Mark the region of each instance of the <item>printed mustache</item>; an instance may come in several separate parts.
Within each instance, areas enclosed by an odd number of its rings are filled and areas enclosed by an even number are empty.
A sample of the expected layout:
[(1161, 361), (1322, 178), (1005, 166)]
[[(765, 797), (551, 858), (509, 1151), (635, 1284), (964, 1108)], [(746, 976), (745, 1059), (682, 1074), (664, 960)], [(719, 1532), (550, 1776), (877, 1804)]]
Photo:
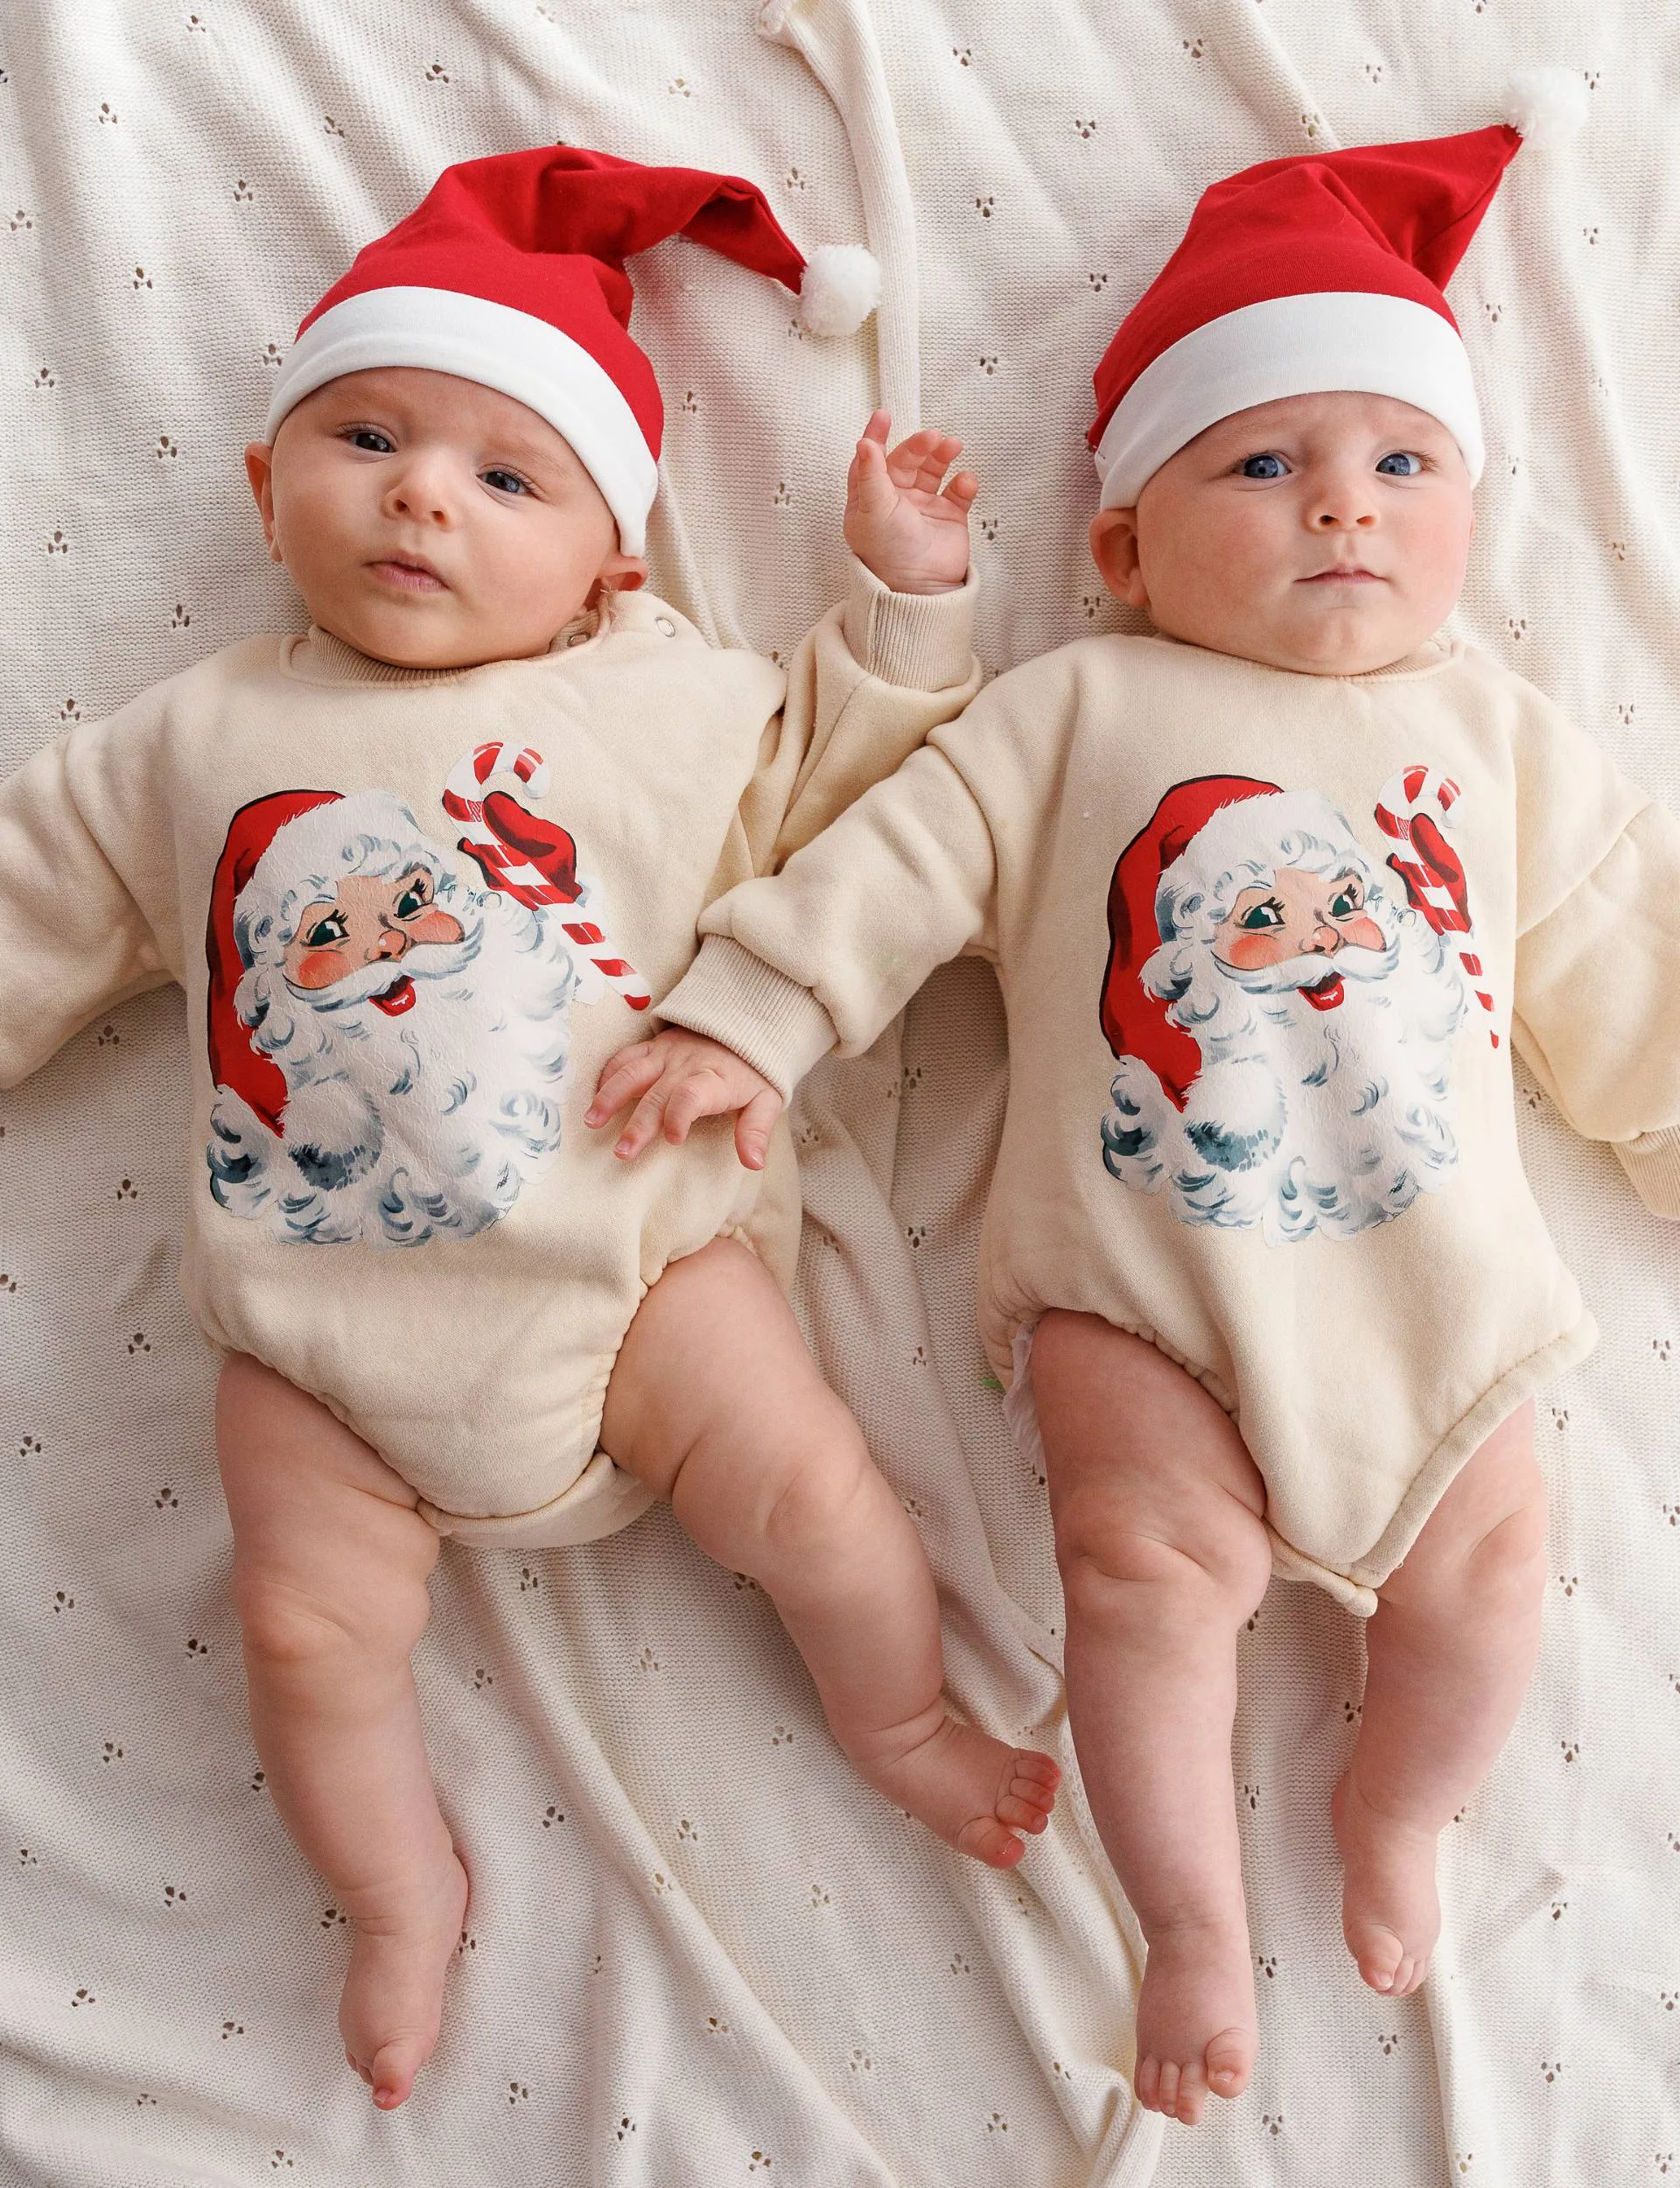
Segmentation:
[(381, 958), (345, 975), (325, 988), (305, 989), (284, 978), (285, 990), (297, 1002), (319, 1011), (335, 1011), (373, 1001), (406, 978), (409, 982), (444, 978), (466, 968), (479, 954), (482, 929), (473, 925), (458, 943), (416, 943), (400, 957)]
[(1222, 973), (1247, 992), (1258, 994), (1311, 989), (1334, 977), (1345, 981), (1368, 981), (1384, 978), (1395, 970), (1399, 955), (1397, 943), (1381, 950), (1348, 943), (1334, 954), (1304, 953), (1269, 966), (1243, 969), (1215, 957)]

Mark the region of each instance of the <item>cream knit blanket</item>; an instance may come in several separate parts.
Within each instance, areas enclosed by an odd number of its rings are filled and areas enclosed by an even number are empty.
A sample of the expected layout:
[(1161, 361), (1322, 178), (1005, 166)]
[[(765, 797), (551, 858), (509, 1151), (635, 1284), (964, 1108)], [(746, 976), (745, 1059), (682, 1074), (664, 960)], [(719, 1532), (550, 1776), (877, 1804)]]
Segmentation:
[[(1550, 60), (1588, 76), (1595, 115), (1575, 149), (1520, 161), (1452, 291), (1483, 388), (1492, 450), (1465, 629), (1549, 690), (1637, 780), (1680, 803), (1673, 492), (1680, 480), (1671, 137), (1680, 46), (1661, 0), (1150, 1), (1026, 11), (995, 0), (12, 0), (0, 25), (0, 768), (215, 646), (297, 614), (265, 563), (237, 462), (298, 318), (362, 242), (404, 213), (447, 161), (555, 138), (755, 176), (802, 244), (867, 238), (887, 270), (876, 336), (818, 346), (761, 281), (676, 242), (640, 263), (639, 331), (660, 367), (669, 416), (654, 580), (715, 636), (787, 654), (839, 583), (838, 488), (850, 438), (875, 399), (964, 433), (984, 481), (976, 522), (985, 661), (1000, 667), (1112, 618), (1087, 558), (1088, 369), (1212, 176), (1283, 151), (1480, 126), (1516, 67)], [(332, 2022), (346, 1934), (279, 1827), (250, 1751), (208, 1421), (209, 1364), (175, 1293), (184, 1085), (179, 998), (163, 994), (113, 1014), (0, 1105), (0, 1456), (8, 1490), (0, 1612), (7, 1701), (0, 1736), (0, 2188), (160, 2188), (289, 2179), (340, 2188), (797, 2183), (803, 2188), (1114, 2188), (1149, 2178), (1162, 2141), (1127, 2091), (1134, 1936), (1075, 1793), (1013, 1878), (960, 1864), (856, 1783), (824, 1738), (804, 1676), (763, 1599), (696, 1553), (662, 1513), (579, 1552), (444, 1553), (418, 1668), (439, 1783), (478, 1883), (439, 2052), (412, 2105), (382, 2119), (340, 2060)], [(1275, 1587), (1247, 1640), (1236, 1757), (1260, 1973), (1264, 2054), (1253, 2092), (1160, 2159), (1162, 2183), (1595, 2188), (1680, 2174), (1680, 1642), (1677, 1236), (1643, 1215), (1606, 1153), (1573, 1141), (1534, 1096), (1523, 1133), (1544, 1207), (1606, 1335), (1541, 1412), (1555, 1518), (1545, 1655), (1518, 1735), (1450, 1841), (1446, 1949), (1424, 2000), (1388, 2005), (1360, 1989), (1339, 1942), (1326, 1805), (1360, 1694), (1356, 1627), (1317, 1592)], [(1042, 1492), (1004, 1438), (973, 1327), (973, 1242), (1001, 1102), (1002, 1034), (990, 974), (971, 964), (941, 975), (868, 1059), (813, 1080), (798, 1119), (808, 1197), (800, 1301), (816, 1345), (922, 1527), (944, 1588), (955, 1691), (989, 1722), (1061, 1744), (1055, 1580)]]

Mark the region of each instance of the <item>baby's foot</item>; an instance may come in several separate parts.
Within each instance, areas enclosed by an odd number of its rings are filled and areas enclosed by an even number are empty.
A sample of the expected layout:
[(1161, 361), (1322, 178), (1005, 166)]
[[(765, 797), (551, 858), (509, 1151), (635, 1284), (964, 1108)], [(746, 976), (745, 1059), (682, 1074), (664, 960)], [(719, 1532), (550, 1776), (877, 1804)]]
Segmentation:
[(1384, 1995), (1401, 1997), (1417, 1989), (1425, 1979), (1441, 1923), (1435, 1880), (1437, 1833), (1373, 1810), (1345, 1774), (1333, 1794), (1333, 1824), (1344, 1865), (1343, 1924), (1345, 1938), (1367, 1985)]
[(1258, 2044), (1247, 1924), (1240, 1913), (1233, 1919), (1189, 1922), (1157, 1931), (1150, 1939), (1138, 2011), (1135, 2093), (1140, 2104), (1189, 2126), (1199, 2123), (1208, 2093), (1232, 2099), (1247, 2087)]
[(467, 1874), (453, 1850), (397, 1914), (359, 1919), (339, 2016), (347, 2060), (373, 2089), (375, 2106), (393, 2109), (409, 2097), (418, 2069), (430, 2055), (438, 2036), (444, 1977), (449, 1960), (458, 1943), (468, 1895)]
[(1026, 1848), (1020, 1832), (1040, 1834), (1047, 1826), (1061, 1771), (1045, 1753), (1013, 1747), (947, 1715), (936, 1729), (891, 1760), (854, 1751), (851, 1757), (869, 1782), (961, 1852), (995, 1868), (1008, 1869), (1018, 1862)]

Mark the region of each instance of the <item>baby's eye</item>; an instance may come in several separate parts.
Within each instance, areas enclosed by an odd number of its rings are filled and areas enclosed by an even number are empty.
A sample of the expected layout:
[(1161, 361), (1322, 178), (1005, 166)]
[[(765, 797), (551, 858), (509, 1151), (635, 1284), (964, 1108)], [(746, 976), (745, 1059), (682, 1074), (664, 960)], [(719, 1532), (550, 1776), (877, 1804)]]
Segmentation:
[(1240, 475), (1256, 480), (1274, 480), (1287, 475), (1287, 466), (1281, 456), (1270, 451), (1248, 457), (1238, 467)]
[(342, 942), (347, 937), (347, 924), (342, 913), (336, 909), (312, 925), (304, 935), (304, 939), (307, 946), (313, 948), (327, 947)]
[(1418, 476), (1425, 467), (1423, 459), (1414, 452), (1403, 451), (1388, 452), (1378, 462), (1375, 469), (1381, 474), (1396, 476)]
[(374, 429), (354, 429), (347, 437), (353, 445), (368, 452), (387, 453), (394, 452), (395, 444), (384, 434)]
[(1281, 927), (1284, 923), (1283, 906), (1276, 900), (1268, 900), (1250, 907), (1239, 915), (1237, 924), (1246, 929), (1268, 929)]
[(520, 475), (510, 471), (498, 467), (487, 470), (479, 474), (485, 483), (499, 492), (512, 494), (525, 494), (530, 491), (528, 485)]

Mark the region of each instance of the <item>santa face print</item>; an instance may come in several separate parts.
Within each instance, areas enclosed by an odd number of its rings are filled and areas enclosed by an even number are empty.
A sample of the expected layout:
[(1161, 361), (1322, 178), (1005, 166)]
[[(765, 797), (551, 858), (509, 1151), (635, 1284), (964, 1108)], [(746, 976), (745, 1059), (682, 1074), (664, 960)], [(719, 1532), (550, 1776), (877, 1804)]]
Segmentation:
[(1167, 1196), (1173, 1215), (1185, 1224), (1257, 1230), (1268, 1244), (1352, 1236), (1402, 1215), (1420, 1193), (1444, 1189), (1458, 1168), (1451, 1085), (1452, 1049), (1472, 993), (1492, 1011), (1470, 925), (1467, 879), (1439, 832), (1459, 793), (1445, 779), (1414, 768), (1382, 789), (1375, 818), (1396, 844), (1385, 868), (1365, 849), (1345, 815), (1320, 795), (1229, 776), (1176, 784), (1117, 861), (1109, 909), (1112, 943), (1101, 1018), (1117, 1063), (1101, 1139), (1106, 1168), (1125, 1187)]
[(615, 990), (634, 1010), (649, 1001), (634, 966), (617, 956), (604, 929), (600, 894), (577, 873), (577, 845), (568, 832), (493, 784), (504, 774), (524, 796), (541, 797), (548, 779), (540, 754), (491, 744), (468, 754), (442, 787), (441, 814), (460, 830), (451, 848), (430, 837), (408, 805), (388, 791), (276, 791), (234, 814), (216, 872), (207, 932), (209, 1062), (216, 1090), (207, 1153), (210, 1191), (223, 1210), (289, 1244), (413, 1245), (440, 1237), (468, 1238), (501, 1219), (558, 1150), (570, 1007)]
[[(284, 947), (283, 962), (288, 980), (298, 990), (319, 992), (374, 964), (398, 964), (416, 946), (462, 942), (465, 931), (458, 919), (437, 906), (432, 874), (422, 865), (393, 879), (354, 874), (344, 878), (332, 900), (318, 900), (304, 908), (296, 934)], [(392, 1015), (412, 1006), (416, 991), (406, 973), (396, 972), (389, 988), (368, 999)]]
[(1213, 937), (1214, 954), (1223, 966), (1238, 972), (1266, 973), (1307, 959), (1312, 978), (1298, 983), (1279, 980), (1278, 985), (1298, 985), (1309, 1005), (1323, 1012), (1340, 1006), (1346, 989), (1333, 964), (1322, 967), (1312, 961), (1334, 960), (1344, 948), (1381, 950), (1386, 946), (1382, 930), (1366, 911), (1366, 882), (1350, 867), (1327, 876), (1284, 865), (1268, 881), (1243, 890)]

